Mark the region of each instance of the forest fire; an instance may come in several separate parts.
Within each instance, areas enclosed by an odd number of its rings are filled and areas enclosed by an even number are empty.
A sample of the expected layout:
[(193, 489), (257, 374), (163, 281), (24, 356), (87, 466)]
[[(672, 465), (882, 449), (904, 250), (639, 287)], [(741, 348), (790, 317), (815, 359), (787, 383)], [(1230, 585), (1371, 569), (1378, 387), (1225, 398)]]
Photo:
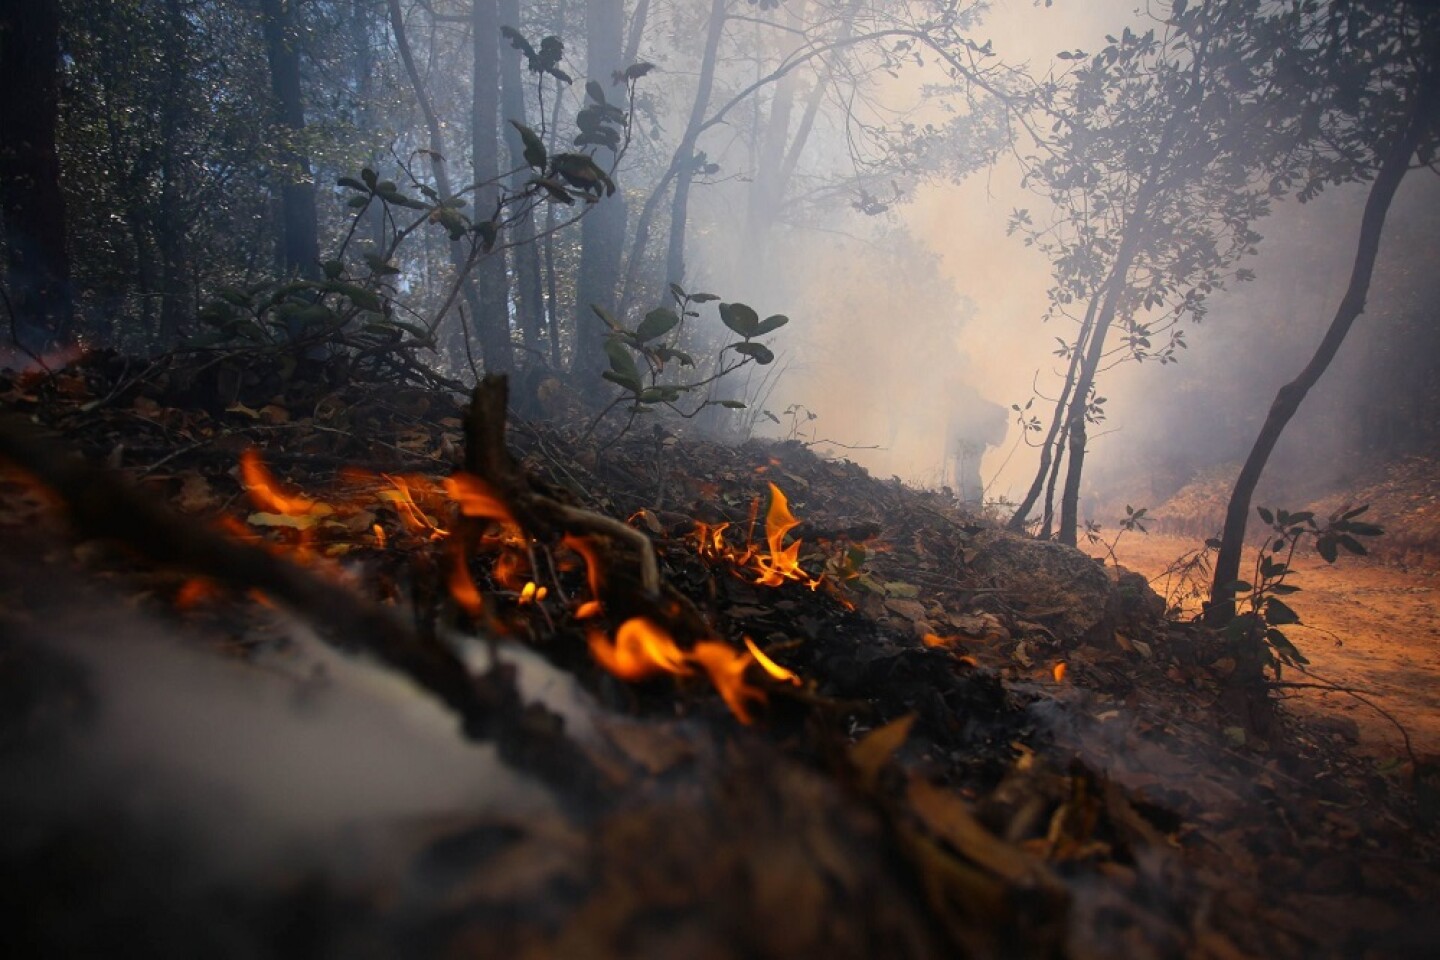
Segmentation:
[[(537, 608), (551, 596), (551, 588), (534, 580), (536, 544), (529, 539), (500, 495), (481, 478), (462, 472), (442, 479), (347, 470), (342, 475), (352, 495), (331, 503), (285, 491), (253, 448), (241, 455), (241, 480), (259, 512), (248, 519), (252, 525), (285, 527), (298, 531), (288, 548), (297, 559), (308, 561), (316, 554), (315, 527), (323, 519), (332, 521), (336, 541), (326, 545), (327, 552), (343, 552), (344, 539), (352, 533), (369, 536), (378, 548), (402, 546), (376, 517), (366, 501), (392, 509), (401, 532), (420, 544), (444, 542), (442, 566), (447, 593), (461, 612), (496, 632), (508, 632), (505, 622), (487, 614), (487, 597), (470, 569), (470, 548), (490, 556), (489, 579), (519, 608)], [(632, 615), (611, 632), (594, 624), (586, 632), (588, 650), (601, 667), (621, 680), (640, 681), (660, 676), (689, 677), (703, 673), (742, 723), (753, 722), (752, 708), (767, 701), (764, 690), (745, 679), (752, 665), (773, 682), (800, 685), (800, 678), (765, 655), (747, 636), (743, 651), (714, 639), (702, 639), (686, 650), (665, 626), (648, 617)], [(800, 522), (790, 514), (784, 495), (772, 484), (772, 501), (766, 524), (768, 556), (749, 548), (730, 558), (760, 576), (756, 582), (774, 586), (789, 581), (818, 585), (798, 566), (799, 541), (785, 547), (784, 536)], [(575, 620), (595, 620), (605, 612), (601, 599), (606, 579), (600, 549), (587, 537), (566, 533), (559, 545), (582, 558), (590, 597), (574, 601), (571, 612)], [(472, 546), (443, 518), (447, 508), (463, 518), (494, 523), (493, 533), (477, 535)], [(177, 606), (192, 607), (208, 597), (199, 581), (191, 581), (176, 598)], [(727, 550), (722, 525), (712, 530), (714, 550)]]
[[(798, 582), (814, 590), (822, 585), (824, 577), (813, 577), (801, 568), (798, 557), (803, 541), (796, 539), (787, 546), (784, 542), (787, 534), (802, 522), (790, 512), (788, 499), (781, 489), (772, 482), (768, 484), (771, 497), (765, 520), (766, 553), (762, 553), (748, 540), (743, 549), (732, 547), (723, 536), (732, 524), (726, 523), (712, 525), (697, 521), (692, 536), (699, 554), (709, 560), (727, 560), (736, 567), (757, 575), (754, 583), (777, 588), (788, 582)], [(752, 526), (757, 506), (752, 504)]]

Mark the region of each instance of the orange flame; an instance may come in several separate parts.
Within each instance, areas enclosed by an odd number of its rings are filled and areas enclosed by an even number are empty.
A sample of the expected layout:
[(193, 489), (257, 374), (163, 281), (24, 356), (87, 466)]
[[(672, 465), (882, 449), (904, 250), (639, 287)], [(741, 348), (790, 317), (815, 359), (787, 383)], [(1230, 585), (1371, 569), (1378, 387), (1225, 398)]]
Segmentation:
[(483, 610), (483, 600), (472, 578), (464, 557), (459, 550), (451, 550), (449, 568), (447, 579), (452, 598), (471, 618), (478, 618)]
[(796, 540), (787, 547), (782, 545), (786, 534), (801, 522), (790, 512), (786, 496), (774, 483), (770, 483), (771, 501), (766, 516), (766, 537), (770, 556), (758, 558), (757, 567), (761, 576), (756, 582), (761, 585), (780, 586), (787, 580), (801, 581), (814, 588), (820, 582), (812, 578), (801, 569), (797, 561), (802, 541)]
[(444, 487), (449, 497), (459, 505), (463, 516), (490, 519), (501, 523), (508, 535), (519, 536), (520, 529), (511, 512), (500, 497), (483, 480), (471, 474), (458, 473), (444, 479)]
[(1052, 671), (1053, 680), (1057, 683), (1063, 683), (1068, 670), (1066, 662), (1060, 661), (1055, 664)]
[(448, 531), (441, 528), (428, 516), (417, 502), (411, 487), (410, 479), (405, 476), (380, 475), (395, 489), (381, 493), (381, 499), (390, 503), (395, 509), (403, 525), (411, 533), (425, 536), (432, 540), (442, 538), (448, 535)]
[(799, 677), (770, 660), (746, 637), (747, 651), (739, 651), (719, 641), (701, 641), (688, 651), (681, 649), (666, 630), (648, 618), (634, 617), (620, 625), (612, 642), (600, 629), (592, 629), (587, 636), (592, 655), (602, 667), (621, 679), (634, 681), (662, 675), (693, 676), (695, 666), (699, 666), (738, 719), (747, 725), (752, 722), (751, 705), (766, 703), (766, 692), (746, 682), (743, 675), (752, 664), (758, 664), (775, 679), (799, 685)]
[(769, 675), (777, 680), (798, 685), (802, 683), (797, 675), (785, 668), (778, 665), (756, 646), (749, 636), (744, 636), (744, 643), (755, 660)]
[[(697, 521), (693, 532), (697, 551), (701, 556), (712, 560), (725, 559), (739, 567), (748, 568), (758, 575), (756, 584), (777, 587), (788, 581), (800, 582), (815, 590), (824, 581), (819, 577), (812, 577), (799, 566), (798, 558), (802, 543), (798, 540), (786, 546), (784, 542), (786, 535), (802, 522), (790, 512), (787, 496), (773, 483), (769, 483), (771, 498), (765, 521), (768, 555), (763, 556), (747, 546), (743, 551), (732, 547), (724, 540), (724, 534), (731, 524), (725, 523), (713, 525)], [(752, 503), (747, 542), (751, 541), (758, 512), (758, 500)]]
[(618, 629), (612, 643), (601, 630), (592, 630), (588, 637), (591, 653), (602, 666), (617, 677), (627, 680), (640, 680), (661, 674), (688, 675), (692, 672), (686, 662), (686, 655), (665, 630), (647, 618), (637, 617), (625, 621)]
[(303, 516), (309, 514), (316, 502), (302, 496), (289, 496), (280, 491), (278, 483), (263, 462), (255, 449), (251, 448), (241, 454), (240, 465), (242, 480), (252, 501), (262, 511), (289, 516)]
[(766, 699), (764, 692), (746, 684), (743, 675), (748, 666), (755, 661), (751, 655), (739, 652), (725, 644), (713, 641), (703, 641), (696, 644), (690, 655), (708, 674), (712, 683), (735, 715), (744, 724), (752, 723), (752, 718), (747, 705), (752, 702), (764, 703)]

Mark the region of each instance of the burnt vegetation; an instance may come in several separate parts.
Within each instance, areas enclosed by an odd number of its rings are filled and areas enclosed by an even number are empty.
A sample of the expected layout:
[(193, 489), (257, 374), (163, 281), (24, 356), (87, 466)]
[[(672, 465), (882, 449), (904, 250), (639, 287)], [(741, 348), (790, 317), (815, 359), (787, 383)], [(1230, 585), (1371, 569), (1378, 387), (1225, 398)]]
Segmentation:
[[(1433, 945), (1440, 765), (1372, 692), (1312, 672), (1302, 557), (1368, 564), (1389, 540), (1430, 556), (1436, 421), (1433, 174), (1440, 128), (1440, 7), (1388, 0), (1163, 1), (1025, 65), (988, 34), (985, 4), (615, 0), (0, 0), (0, 244), (5, 251), (0, 356), (0, 810), (10, 955), (266, 956), (1407, 957)], [(1006, 322), (1051, 355), (1007, 413), (975, 388), (1003, 356), (965, 356), (980, 320), (916, 225), (973, 174), (1010, 184), (1013, 212), (987, 242), (1036, 259), (1040, 316)], [(1400, 738), (1385, 757), (1356, 753), (1354, 722), (1291, 713), (1285, 698), (1317, 687), (1352, 698)], [(1112, 533), (1094, 518), (1096, 467), (1149, 474), (1159, 504), (1126, 503)], [(1324, 236), (1328, 277), (1263, 259), (1262, 227), (1273, 214), (1292, 238)], [(1129, 545), (1160, 527), (1192, 538), (1194, 548), (1154, 580), (1121, 566)], [(1127, 415), (1193, 424), (1198, 440), (1177, 454), (1137, 428), (1126, 460), (1098, 441)], [(1192, 341), (1242, 337), (1221, 318), (1249, 310), (1269, 338), (1240, 358), (1186, 367)], [(1103, 386), (1148, 363), (1172, 378), (1140, 415)], [(1320, 458), (1341, 459), (1376, 505), (1302, 482)], [(914, 438), (940, 473), (884, 478), (853, 461), (896, 464)], [(1355, 214), (1343, 229), (1311, 212), (1334, 195)], [(1325, 396), (1332, 364), (1368, 388)]]

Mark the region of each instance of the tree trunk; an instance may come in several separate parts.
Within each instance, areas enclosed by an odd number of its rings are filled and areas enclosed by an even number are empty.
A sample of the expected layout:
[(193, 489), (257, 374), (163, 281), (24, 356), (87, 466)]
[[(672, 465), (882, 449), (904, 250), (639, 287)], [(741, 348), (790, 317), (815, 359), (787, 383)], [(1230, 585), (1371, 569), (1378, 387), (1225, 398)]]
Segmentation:
[[(444, 140), (442, 128), (412, 54), (398, 0), (387, 0), (387, 8), (398, 51), (420, 108), (427, 128), (429, 156), (436, 192), (442, 200), (452, 197), (453, 193), (446, 165)], [(445, 244), (448, 258), (455, 273), (452, 284), (458, 283), (472, 318), (478, 318), (482, 312), (479, 295), (469, 275), (471, 264), (461, 242), (446, 239)], [(458, 363), (466, 355), (468, 348), (461, 325), (457, 324), (453, 329), (454, 360)], [(443, 314), (433, 319), (433, 328), (436, 332), (445, 318)], [(427, 263), (431, 232), (425, 230)]]
[(305, 128), (298, 45), (298, 24), (295, 15), (297, 0), (259, 0), (277, 120), (284, 142), (278, 153), (280, 168), (277, 172), (281, 180), (282, 252), (281, 260), (287, 273), (314, 279), (320, 276), (315, 189), (308, 160), (297, 148)]
[(1054, 472), (1051, 461), (1058, 463), (1056, 452), (1065, 439), (1062, 429), (1065, 422), (1065, 412), (1088, 341), (1100, 300), (1098, 292), (1092, 295), (1073, 350), (1063, 387), (1055, 406), (1049, 430), (1042, 446), (1040, 464), (1025, 497), (1007, 523), (1007, 529), (1019, 534), (1023, 532), (1030, 513), (1049, 479), (1049, 489), (1046, 495), (1047, 511), (1053, 501)]
[[(499, 204), (501, 189), (499, 162), (499, 58), (500, 26), (497, 0), (474, 0), (472, 10), (473, 73), (472, 78), (472, 162), (475, 187), (474, 200), (474, 220), (500, 219)], [(476, 266), (477, 310), (475, 317), (487, 373), (507, 373), (514, 369), (514, 354), (509, 325), (509, 289), (504, 252), (497, 250), (483, 255)]]
[(1404, 124), (1382, 158), (1365, 205), (1350, 281), (1327, 331), (1308, 364), (1294, 380), (1280, 388), (1237, 479), (1229, 501), (1205, 619), (1210, 625), (1223, 626), (1235, 617), (1234, 584), (1239, 578), (1239, 567), (1253, 494), (1276, 443), (1304, 399), (1330, 365), (1356, 319), (1363, 312), (1388, 210), (1418, 145), (1436, 125), (1435, 111), (1440, 108), (1440, 64), (1429, 64)]
[(189, 286), (186, 275), (185, 228), (182, 207), (183, 185), (182, 175), (183, 159), (178, 152), (184, 100), (186, 50), (185, 38), (186, 24), (181, 0), (165, 0), (166, 29), (164, 43), (166, 60), (164, 85), (160, 110), (161, 188), (156, 227), (156, 239), (159, 250), (161, 273), (159, 345), (162, 349), (172, 349), (176, 346), (187, 303)]
[(64, 202), (56, 140), (59, 113), (60, 7), (58, 0), (0, 0), (0, 88), (6, 101), (4, 122), (0, 122), (0, 212), (3, 216), (10, 300), (4, 335), (13, 334), (21, 347), (39, 353), (68, 337), (74, 318)]
[[(544, 357), (541, 352), (544, 327), (544, 301), (541, 284), (540, 252), (536, 237), (534, 208), (528, 207), (519, 214), (511, 228), (511, 255), (516, 282), (516, 314), (527, 356), (526, 366)], [(500, 73), (504, 119), (528, 125), (521, 65), (521, 52), (505, 45), (501, 49)], [(523, 157), (523, 142), (518, 131), (509, 122), (501, 122), (501, 128), (505, 133), (510, 166), (516, 170), (511, 180), (511, 190), (517, 193), (524, 189), (531, 174)], [(520, 0), (500, 0), (500, 17), (505, 25), (520, 28)]]
[[(597, 400), (604, 383), (599, 374), (606, 365), (603, 343), (604, 326), (591, 310), (591, 305), (597, 305), (613, 312), (616, 308), (616, 289), (624, 243), (627, 216), (622, 193), (603, 199), (581, 221), (581, 253), (576, 286), (575, 318), (576, 330), (572, 370), (579, 378), (578, 387)], [(609, 89), (613, 74), (624, 68), (621, 60), (624, 25), (624, 0), (586, 0), (587, 63), (586, 76)], [(602, 147), (597, 151), (596, 161), (604, 168), (611, 156)]]
[(663, 300), (665, 283), (683, 283), (685, 277), (684, 254), (688, 216), (688, 198), (696, 167), (695, 151), (713, 87), (720, 40), (725, 26), (727, 0), (712, 0), (697, 89), (689, 121), (675, 160), (675, 187), (671, 206), (670, 229), (665, 268), (664, 283), (656, 293), (656, 301)]

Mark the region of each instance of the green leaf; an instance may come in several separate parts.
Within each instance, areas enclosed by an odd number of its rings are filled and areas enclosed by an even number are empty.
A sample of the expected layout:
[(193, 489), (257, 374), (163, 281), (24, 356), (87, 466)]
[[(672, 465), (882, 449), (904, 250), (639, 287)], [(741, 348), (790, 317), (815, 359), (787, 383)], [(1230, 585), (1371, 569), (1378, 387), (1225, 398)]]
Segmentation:
[(641, 381), (641, 376), (630, 349), (616, 339), (611, 338), (606, 341), (604, 348), (610, 362), (611, 369), (617, 374), (624, 377), (638, 385)]
[(371, 201), (370, 196), (353, 196), (347, 202), (347, 206), (351, 208), (358, 209), (368, 206)]
[(322, 262), (322, 269), (326, 277), (333, 280), (339, 277), (344, 271), (344, 263), (336, 258)]
[(633, 81), (643, 77), (656, 67), (653, 63), (641, 61), (630, 65), (624, 70), (624, 79), (628, 81)]
[(640, 394), (643, 388), (639, 380), (634, 378), (628, 377), (611, 370), (606, 370), (601, 373), (603, 378), (619, 385), (636, 395)]
[(575, 202), (574, 198), (563, 185), (549, 178), (532, 178), (528, 184), (541, 187), (547, 192), (552, 200), (572, 206)]
[(365, 183), (347, 176), (342, 176), (337, 179), (337, 185), (362, 192), (368, 194), (370, 190)]
[(762, 336), (780, 328), (789, 322), (789, 318), (784, 315), (772, 315), (759, 323), (754, 334), (755, 337)]
[(692, 293), (689, 298), (692, 302), (697, 304), (711, 302), (720, 300), (720, 296), (709, 293)]
[(664, 346), (656, 347), (654, 352), (661, 362), (667, 362), (673, 359), (678, 361), (681, 365), (685, 366), (694, 367), (695, 363), (692, 357), (686, 352)]
[(1379, 536), (1384, 534), (1384, 529), (1379, 525), (1363, 522), (1344, 522), (1339, 525), (1341, 529), (1358, 536)]
[(719, 405), (725, 408), (738, 410), (747, 408), (747, 404), (745, 402), (737, 400), (724, 400), (719, 401)]
[(464, 217), (451, 208), (444, 206), (437, 208), (433, 216), (447, 231), (451, 240), (456, 241), (462, 238), (468, 230), (468, 224)]
[(1279, 583), (1275, 584), (1270, 587), (1271, 592), (1278, 595), (1288, 595), (1300, 592), (1302, 588), (1298, 586), (1290, 584)]
[(733, 345), (732, 349), (737, 352), (753, 358), (758, 364), (767, 365), (774, 361), (775, 357), (772, 351), (763, 344), (748, 341)]
[(635, 335), (642, 343), (647, 342), (665, 334), (678, 325), (680, 321), (679, 317), (670, 309), (661, 307), (647, 313), (635, 331)]
[(601, 105), (606, 105), (607, 101), (602, 85), (593, 79), (586, 82), (586, 92), (589, 97)]
[(375, 312), (383, 312), (384, 308), (382, 302), (372, 291), (356, 285), (339, 281), (330, 281), (325, 284), (325, 289), (329, 292), (342, 294), (358, 307)]
[(742, 303), (721, 303), (718, 309), (723, 323), (734, 332), (747, 340), (753, 337), (760, 321), (757, 313), (750, 307)]
[(365, 252), (362, 257), (372, 273), (378, 276), (387, 276), (398, 275), (401, 271), (386, 261), (380, 256), (372, 252)]
[(1257, 512), (1263, 522), (1269, 525), (1274, 524), (1274, 515), (1270, 510), (1264, 507), (1257, 507)]
[(547, 162), (548, 156), (545, 146), (542, 140), (531, 128), (512, 119), (508, 121), (514, 126), (521, 136), (523, 144), (523, 156), (526, 163), (534, 169), (543, 169)]
[(1337, 559), (1338, 553), (1337, 545), (1334, 539), (1330, 537), (1321, 537), (1316, 542), (1316, 550), (1327, 563), (1333, 563)]
[(366, 188), (371, 191), (376, 191), (378, 181), (377, 174), (373, 169), (367, 167), (362, 169), (361, 174), (361, 178)]

